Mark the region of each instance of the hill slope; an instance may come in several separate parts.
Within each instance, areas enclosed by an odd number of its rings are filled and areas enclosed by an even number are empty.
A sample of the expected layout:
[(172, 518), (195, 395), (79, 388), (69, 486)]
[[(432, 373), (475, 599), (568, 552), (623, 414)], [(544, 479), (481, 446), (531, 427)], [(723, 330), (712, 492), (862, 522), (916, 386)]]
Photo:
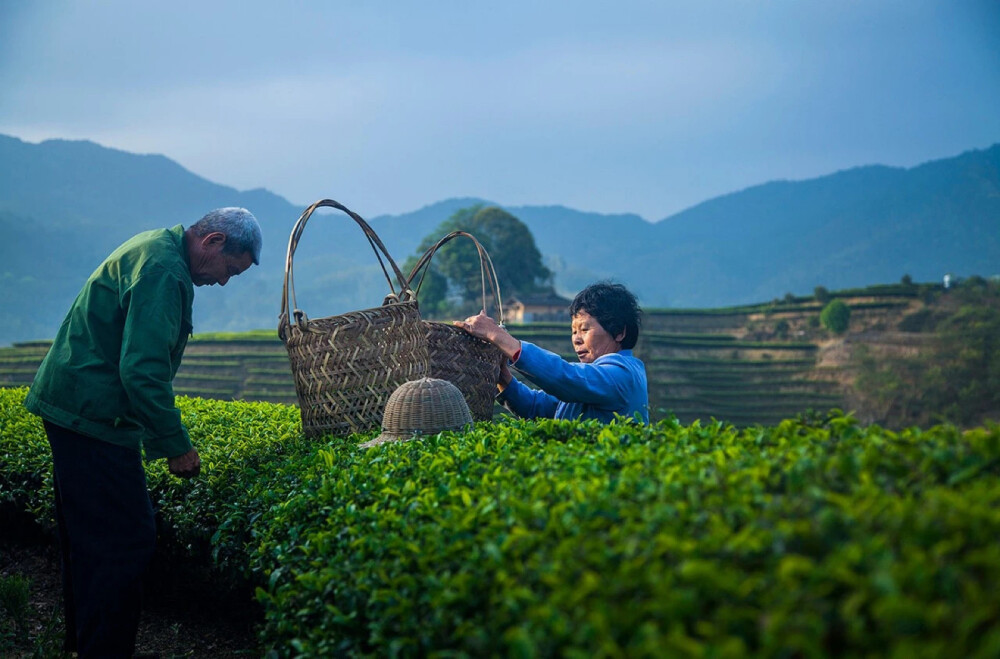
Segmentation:
[[(1000, 145), (911, 168), (863, 167), (807, 181), (768, 183), (711, 200), (654, 224), (630, 214), (604, 215), (554, 206), (504, 206), (529, 226), (563, 293), (572, 293), (596, 278), (613, 277), (635, 289), (646, 307), (719, 307), (812, 292), (813, 287), (846, 288), (899, 279), (905, 273), (919, 281), (938, 280), (945, 273), (994, 275), (1000, 262)], [(111, 249), (136, 231), (194, 221), (210, 208), (232, 205), (249, 207), (261, 221), (265, 236), (262, 263), (225, 289), (199, 289), (195, 312), (196, 332), (274, 328), (280, 304), (288, 235), (305, 204), (294, 204), (264, 189), (241, 191), (200, 178), (164, 156), (132, 154), (83, 141), (50, 140), (36, 145), (0, 134), (0, 305), (0, 346), (14, 341), (51, 338), (84, 278)], [(344, 214), (317, 215), (311, 219), (294, 260), (297, 305), (313, 317), (378, 305), (389, 288), (360, 230)], [(440, 201), (408, 214), (367, 218), (400, 264), (438, 224), (460, 208), (491, 201), (465, 198)], [(351, 206), (348, 190), (317, 190), (316, 199), (329, 195)]]

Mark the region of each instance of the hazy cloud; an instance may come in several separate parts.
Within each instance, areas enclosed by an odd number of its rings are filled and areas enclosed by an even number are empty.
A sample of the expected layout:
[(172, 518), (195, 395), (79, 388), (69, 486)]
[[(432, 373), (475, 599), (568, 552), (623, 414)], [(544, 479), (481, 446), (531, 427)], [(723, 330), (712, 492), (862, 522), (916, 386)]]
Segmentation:
[(205, 178), (241, 188), (265, 187), (302, 205), (322, 196), (337, 196), (368, 215), (407, 211), (446, 197), (475, 195), (511, 204), (558, 204), (605, 212), (636, 212), (654, 221), (709, 197), (777, 178), (806, 178), (861, 164), (911, 165), (1000, 141), (1000, 65), (997, 47), (1000, 11), (993, 2), (739, 2), (505, 3), (491, 8), (461, 2), (397, 3), (386, 7), (343, 2), (138, 3), (114, 2), (3, 3), (0, 16), (0, 132), (34, 141), (50, 137), (83, 138), (130, 151), (163, 153)]

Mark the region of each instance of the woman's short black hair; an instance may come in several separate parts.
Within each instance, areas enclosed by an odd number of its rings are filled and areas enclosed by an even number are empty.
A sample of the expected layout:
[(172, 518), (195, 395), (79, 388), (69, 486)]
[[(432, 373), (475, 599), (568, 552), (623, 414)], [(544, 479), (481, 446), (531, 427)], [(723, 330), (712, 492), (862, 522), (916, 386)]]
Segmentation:
[(624, 330), (625, 335), (621, 345), (624, 350), (634, 348), (638, 338), (642, 312), (634, 294), (620, 284), (605, 281), (601, 281), (588, 286), (577, 294), (570, 306), (570, 317), (574, 316), (582, 310), (597, 320), (601, 327), (614, 338)]

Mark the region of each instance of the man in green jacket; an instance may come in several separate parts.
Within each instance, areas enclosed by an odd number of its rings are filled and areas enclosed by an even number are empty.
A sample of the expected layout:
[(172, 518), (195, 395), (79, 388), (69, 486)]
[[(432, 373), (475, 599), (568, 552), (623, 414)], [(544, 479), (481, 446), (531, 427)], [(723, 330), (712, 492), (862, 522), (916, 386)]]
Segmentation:
[(187, 479), (199, 474), (201, 462), (175, 405), (172, 383), (192, 328), (193, 286), (224, 284), (259, 261), (262, 238), (259, 223), (247, 209), (224, 207), (211, 212), (185, 230), (183, 225), (140, 233), (117, 248), (89, 277), (65, 318), (24, 402), (27, 409), (42, 417), (53, 455), (56, 512), (62, 556), (67, 651), (77, 651), (80, 657), (132, 656), (140, 612), (142, 580), (155, 546), (155, 521), (142, 464), (142, 451), (148, 460), (166, 457), (171, 474)]

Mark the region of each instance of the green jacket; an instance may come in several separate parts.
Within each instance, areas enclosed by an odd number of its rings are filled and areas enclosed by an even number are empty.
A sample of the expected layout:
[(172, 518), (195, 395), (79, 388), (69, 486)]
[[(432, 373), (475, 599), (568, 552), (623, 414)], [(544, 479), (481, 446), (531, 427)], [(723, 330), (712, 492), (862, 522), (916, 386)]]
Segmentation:
[(118, 445), (145, 450), (146, 459), (180, 456), (191, 450), (191, 443), (174, 402), (173, 381), (192, 328), (193, 286), (182, 225), (173, 228), (141, 232), (116, 249), (89, 278), (65, 318), (50, 349), (39, 368), (24, 403), (30, 411), (55, 424), (81, 434)]

